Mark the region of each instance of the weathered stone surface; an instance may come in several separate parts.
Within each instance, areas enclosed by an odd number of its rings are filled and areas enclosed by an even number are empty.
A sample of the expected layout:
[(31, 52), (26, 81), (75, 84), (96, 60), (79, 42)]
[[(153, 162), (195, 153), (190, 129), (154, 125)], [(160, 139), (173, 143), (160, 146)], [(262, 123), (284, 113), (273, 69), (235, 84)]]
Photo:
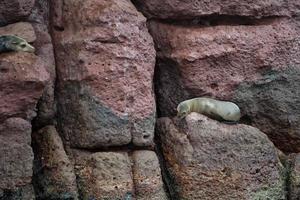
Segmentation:
[[(54, 30), (54, 37), (56, 49), (58, 84), (58, 96), (59, 126), (66, 140), (70, 141), (71, 147), (96, 148), (108, 146), (124, 145), (130, 143), (141, 146), (153, 144), (155, 109), (155, 103), (152, 88), (152, 83), (155, 61), (155, 52), (152, 39), (146, 28), (146, 19), (135, 8), (129, 0), (98, 1), (94, 0), (81, 1), (65, 0), (63, 6), (63, 24), (56, 22), (60, 28)], [(53, 13), (62, 13), (57, 10)]]
[(139, 150), (141, 151), (134, 151), (132, 155), (133, 165), (133, 179), (135, 187), (135, 194), (136, 194), (135, 198), (138, 200), (166, 200), (168, 199), (164, 189), (159, 162), (155, 152), (151, 151)]
[[(39, 57), (32, 53), (20, 52), (11, 52), (7, 53), (1, 53), (0, 58), (0, 122), (10, 117), (20, 117), (31, 120), (35, 115), (35, 109), (36, 105), (44, 90), (46, 84), (49, 79), (49, 75), (45, 69), (45, 64), (42, 58)], [(32, 30), (32, 26), (27, 25), (23, 26), (24, 33), (20, 32), (19, 35), (21, 36), (25, 35), (29, 38), (36, 38)], [(19, 25), (14, 26), (17, 30), (21, 30)], [(11, 33), (15, 32), (15, 29), (11, 28)]]
[(78, 199), (78, 197), (75, 174), (73, 166), (65, 152), (62, 141), (56, 130), (54, 126), (47, 126), (36, 132), (33, 135), (33, 144), (35, 156), (34, 169), (35, 174), (34, 179), (35, 191), (39, 199)]
[(33, 124), (34, 128), (37, 129), (53, 123), (53, 120), (56, 112), (55, 108), (54, 91), (56, 75), (55, 68), (55, 63), (53, 47), (51, 38), (49, 32), (48, 28), (49, 22), (49, 1), (40, 0), (36, 0), (35, 6), (29, 18), (33, 25), (37, 38), (34, 43), (36, 50), (35, 54), (43, 60), (46, 69), (50, 76), (49, 82), (47, 84), (43, 94), (41, 98), (38, 103), (37, 110), (37, 116)]
[(296, 15), (300, 13), (300, 2), (297, 0), (288, 0), (284, 1), (280, 0), (254, 1), (250, 0), (183, 0), (147, 0), (149, 1), (141, 0), (132, 0), (142, 12), (149, 18), (174, 19), (189, 19), (211, 15), (240, 16), (252, 17), (257, 18), (272, 16), (291, 16)]
[(185, 99), (200, 96), (211, 96), (221, 100), (228, 100), (235, 101), (241, 107), (242, 113), (250, 124), (260, 129), (271, 137), (274, 142), (284, 151), (299, 151), (300, 141), (300, 112), (299, 91), (300, 51), (299, 22), (292, 19), (275, 19), (271, 20), (263, 20), (255, 25), (225, 26), (225, 25), (210, 27), (190, 27), (153, 22), (149, 25), (155, 41), (158, 53), (158, 64), (156, 74), (156, 85), (159, 115), (164, 116), (175, 116), (177, 104)]
[(133, 184), (131, 170), (131, 163), (127, 153), (117, 152), (102, 152), (92, 153), (75, 150), (74, 149), (75, 169), (77, 177), (78, 188), (82, 199), (85, 200), (95, 199), (102, 200), (112, 200), (123, 199), (127, 196), (133, 193)]
[(248, 83), (246, 82), (240, 85), (236, 91), (233, 100), (241, 106), (245, 115), (244, 118), (251, 124), (256, 127), (259, 127), (263, 132), (267, 133), (270, 138), (274, 142), (276, 146), (286, 152), (300, 152), (300, 102), (299, 98), (300, 94), (300, 67), (299, 65), (294, 68), (287, 69), (279, 73), (277, 72), (271, 72), (267, 73), (260, 80), (253, 83)]
[(2, 192), (0, 188), (0, 200), (34, 200), (35, 198), (33, 186), (30, 184), (25, 186), (24, 186), (11, 190), (2, 190)]
[[(31, 199), (24, 196), (28, 195), (32, 197), (33, 194), (29, 194), (28, 192), (21, 192), (25, 190), (28, 191), (28, 188), (31, 188), (32, 169), (33, 163), (33, 153), (30, 145), (31, 143), (31, 125), (26, 121), (22, 119), (18, 118), (9, 118), (0, 124), (0, 187), (3, 191), (2, 197), (0, 194), (0, 199)], [(4, 198), (8, 196), (12, 198)]]
[(289, 161), (288, 159), (290, 169), (289, 180), (288, 190), (289, 192), (289, 200), (299, 200), (300, 196), (300, 154), (291, 154), (289, 157)]
[(166, 165), (172, 185), (173, 195), (175, 199), (232, 199), (246, 199), (270, 199), (274, 200), (285, 199), (285, 184), (284, 169), (279, 160), (275, 146), (268, 140), (267, 136), (254, 127), (243, 125), (228, 125), (217, 122), (197, 113), (192, 113), (183, 121), (179, 121), (175, 118), (172, 120), (168, 118), (161, 118), (158, 120), (157, 129), (160, 138)]
[(28, 42), (30, 43), (35, 41), (36, 39), (36, 37), (33, 26), (30, 23), (26, 22), (20, 22), (12, 24), (0, 28), (0, 35), (15, 35), (24, 39)]
[(3, 25), (10, 23), (17, 22), (22, 20), (29, 16), (30, 13), (34, 5), (35, 0), (1, 0), (0, 3), (0, 26)]

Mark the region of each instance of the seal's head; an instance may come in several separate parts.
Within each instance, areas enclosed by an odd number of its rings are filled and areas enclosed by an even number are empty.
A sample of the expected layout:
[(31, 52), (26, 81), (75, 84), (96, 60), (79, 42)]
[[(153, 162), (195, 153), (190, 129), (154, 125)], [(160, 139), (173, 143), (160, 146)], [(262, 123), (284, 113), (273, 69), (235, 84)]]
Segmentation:
[(181, 102), (177, 107), (177, 117), (183, 118), (189, 114), (190, 112), (190, 108), (187, 102)]
[(12, 35), (6, 35), (4, 36), (0, 36), (0, 41), (5, 48), (6, 50), (11, 51), (19, 51), (30, 52), (34, 52), (35, 50), (36, 49), (32, 46), (25, 40), (19, 37)]

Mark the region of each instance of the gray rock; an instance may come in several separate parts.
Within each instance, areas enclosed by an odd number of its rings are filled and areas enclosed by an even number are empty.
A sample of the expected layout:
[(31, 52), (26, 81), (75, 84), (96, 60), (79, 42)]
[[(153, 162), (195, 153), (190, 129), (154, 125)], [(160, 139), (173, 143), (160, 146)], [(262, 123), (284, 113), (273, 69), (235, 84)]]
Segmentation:
[(178, 119), (160, 118), (157, 124), (157, 129), (162, 145), (163, 153), (167, 170), (172, 196), (176, 199), (196, 199), (211, 200), (232, 199), (230, 200), (250, 199), (261, 200), (265, 199), (280, 200), (286, 198), (285, 187), (285, 173), (284, 168), (279, 160), (275, 146), (270, 141), (265, 134), (253, 127), (245, 125), (227, 125), (210, 119), (198, 113), (192, 113), (183, 120), (178, 122)]

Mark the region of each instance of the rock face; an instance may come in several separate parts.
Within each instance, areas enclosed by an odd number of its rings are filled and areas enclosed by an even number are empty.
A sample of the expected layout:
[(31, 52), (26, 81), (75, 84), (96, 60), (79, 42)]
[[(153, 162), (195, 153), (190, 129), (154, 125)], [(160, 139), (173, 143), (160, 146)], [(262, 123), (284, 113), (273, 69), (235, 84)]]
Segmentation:
[(212, 96), (219, 99), (236, 101), (250, 124), (261, 129), (266, 133), (285, 151), (299, 151), (300, 138), (299, 131), (300, 113), (298, 100), (300, 63), (298, 59), (300, 55), (299, 50), (299, 22), (294, 19), (284, 19), (263, 20), (257, 24), (247, 26), (243, 25), (237, 26), (222, 25), (211, 27), (188, 27), (180, 25), (173, 25), (156, 22), (151, 22), (149, 26), (155, 41), (158, 53), (158, 64), (156, 74), (156, 86), (159, 111), (160, 116), (175, 116), (177, 104), (185, 99), (200, 96)]
[(271, 16), (291, 16), (296, 15), (300, 13), (300, 2), (296, 0), (279, 1), (277, 0), (260, 1), (242, 0), (198, 0), (186, 0), (182, 1), (178, 0), (153, 0), (149, 1), (139, 0), (133, 0), (136, 6), (149, 18), (172, 19), (176, 19), (180, 20), (185, 19), (194, 19), (198, 17), (209, 15), (240, 16), (259, 18)]
[(31, 183), (32, 174), (33, 158), (33, 153), (30, 145), (31, 141), (31, 125), (26, 121), (20, 118), (9, 118), (0, 124), (0, 190), (4, 191), (0, 195), (0, 199), (23, 199), (28, 200), (34, 198), (33, 189)]
[(155, 200), (166, 200), (168, 199), (164, 189), (159, 163), (156, 154), (152, 151), (142, 150), (130, 152), (98, 152), (94, 153), (85, 151), (75, 150), (73, 148), (73, 155), (78, 186), (80, 195), (83, 200), (96, 199), (129, 199), (146, 200), (150, 199)]
[(33, 143), (35, 155), (35, 163), (34, 167), (35, 175), (34, 181), (35, 189), (36, 194), (39, 199), (78, 199), (77, 187), (76, 184), (76, 179), (74, 171), (73, 166), (65, 152), (62, 141), (57, 132), (54, 126), (47, 126), (33, 134)]
[(300, 154), (291, 154), (290, 157), (289, 161), (290, 163), (290, 169), (289, 186), (289, 199), (292, 200), (299, 200), (300, 194)]
[(26, 22), (19, 22), (17, 23), (16, 23), (1, 27), (0, 30), (0, 35), (15, 35), (21, 37), (26, 40), (26, 41), (30, 43), (35, 41), (36, 39), (36, 34), (35, 34), (33, 26), (30, 23)]
[[(45, 64), (41, 58), (31, 53), (17, 52), (12, 52), (8, 53), (1, 53), (0, 58), (0, 97), (0, 122), (10, 117), (19, 117), (30, 120), (36, 115), (35, 109), (37, 102), (41, 96), (47, 83), (49, 79), (49, 75), (45, 69)], [(29, 33), (34, 34), (32, 26), (25, 25), (30, 29), (25, 32), (24, 37), (33, 38), (37, 37), (34, 35), (29, 35)], [(19, 32), (20, 36), (23, 36), (22, 32)], [(19, 27), (16, 24), (15, 27)]]
[(48, 125), (53, 125), (56, 111), (54, 95), (54, 90), (56, 77), (54, 53), (51, 36), (50, 36), (48, 28), (49, 24), (49, 2), (42, 0), (36, 0), (35, 7), (33, 8), (32, 13), (29, 17), (29, 19), (32, 23), (35, 32), (38, 38), (35, 40), (33, 45), (37, 48), (35, 54), (42, 59), (46, 67), (46, 70), (50, 76), (50, 77), (42, 96), (39, 100), (37, 107), (37, 116), (33, 123), (35, 130), (37, 130), (42, 127)]
[(296, 67), (287, 69), (279, 73), (275, 72), (276, 73), (268, 72), (263, 78), (256, 82), (248, 83), (244, 83), (239, 86), (234, 96), (234, 101), (238, 103), (242, 108), (245, 115), (244, 118), (250, 122), (253, 126), (258, 127), (270, 137), (277, 147), (287, 152), (300, 152), (300, 103), (299, 99), (300, 93), (300, 67), (296, 65)]
[[(34, 190), (32, 184), (33, 153), (31, 147), (31, 126), (30, 122), (36, 115), (36, 108), (39, 101), (45, 90), (46, 85), (50, 82), (52, 75), (55, 71), (51, 75), (49, 67), (54, 70), (54, 65), (48, 66), (47, 59), (40, 54), (43, 50), (40, 44), (41, 36), (32, 24), (25, 22), (18, 22), (20, 23), (11, 24), (0, 28), (0, 35), (18, 35), (34, 45), (36, 49), (36, 54), (20, 52), (0, 53), (0, 118), (0, 164), (0, 181), (0, 200), (30, 200), (35, 199)], [(26, 9), (26, 16), (29, 15), (29, 8), (34, 1), (0, 1), (0, 24), (4, 24), (10, 20), (10, 16), (15, 21), (19, 20), (18, 16), (25, 16)], [(5, 20), (2, 19), (3, 8), (5, 11)], [(20, 11), (18, 5), (22, 6), (24, 13)], [(4, 9), (8, 5), (12, 7)], [(13, 11), (16, 13), (8, 13)]]
[(245, 125), (229, 125), (223, 124), (196, 113), (192, 113), (187, 116), (185, 121), (172, 120), (168, 118), (159, 118), (157, 126), (157, 130), (160, 137), (164, 156), (171, 183), (171, 189), (175, 199), (256, 199), (285, 199), (285, 185), (284, 169), (279, 160), (276, 149), (266, 136), (256, 128)]
[[(65, 0), (63, 6), (63, 12), (53, 11), (57, 13), (63, 13), (62, 17), (57, 16), (53, 19), (63, 19), (63, 27), (55, 29), (54, 37), (55, 41), (58, 75), (58, 105), (60, 129), (71, 147), (96, 148), (107, 146), (125, 145), (131, 142), (135, 145), (146, 146), (153, 144), (155, 108), (154, 98), (152, 88), (152, 80), (154, 71), (155, 55), (152, 39), (147, 31), (146, 20), (134, 7), (129, 0), (98, 1), (94, 0), (82, 1)], [(54, 24), (61, 24), (59, 21)]]
[(115, 152), (102, 152), (92, 153), (79, 151), (74, 151), (75, 165), (75, 169), (77, 177), (78, 188), (81, 196), (81, 199), (85, 200), (94, 199), (123, 199), (127, 196), (133, 194), (133, 184), (131, 170), (131, 163), (128, 154), (124, 152)]
[(159, 162), (155, 152), (151, 151), (134, 151), (132, 155), (133, 165), (133, 178), (135, 189), (136, 199), (141, 200), (166, 200), (168, 199), (164, 189)]
[(0, 26), (2, 26), (6, 24), (15, 22), (20, 21), (23, 19), (27, 19), (25, 18), (28, 17), (34, 5), (35, 0), (1, 0), (0, 5)]

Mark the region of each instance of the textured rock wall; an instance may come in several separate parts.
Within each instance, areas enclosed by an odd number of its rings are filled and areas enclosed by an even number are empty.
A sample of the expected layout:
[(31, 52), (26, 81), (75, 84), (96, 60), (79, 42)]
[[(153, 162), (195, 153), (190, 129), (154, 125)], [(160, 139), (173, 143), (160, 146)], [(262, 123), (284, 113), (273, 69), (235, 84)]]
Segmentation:
[[(1, 0), (0, 5), (0, 35), (12, 34), (24, 38), (36, 48), (35, 53), (15, 52), (0, 53), (0, 200), (55, 200), (59, 199), (106, 200), (228, 199), (263, 200), (299, 199), (300, 186), (299, 179), (300, 121), (300, 0), (241, 1), (173, 0), (101, 0)], [(200, 114), (193, 113), (181, 120), (175, 117), (177, 104), (183, 100), (200, 96), (208, 96), (236, 102), (242, 111), (241, 125), (227, 125), (208, 118)], [(287, 153), (295, 153), (286, 157), (278, 148)]]

